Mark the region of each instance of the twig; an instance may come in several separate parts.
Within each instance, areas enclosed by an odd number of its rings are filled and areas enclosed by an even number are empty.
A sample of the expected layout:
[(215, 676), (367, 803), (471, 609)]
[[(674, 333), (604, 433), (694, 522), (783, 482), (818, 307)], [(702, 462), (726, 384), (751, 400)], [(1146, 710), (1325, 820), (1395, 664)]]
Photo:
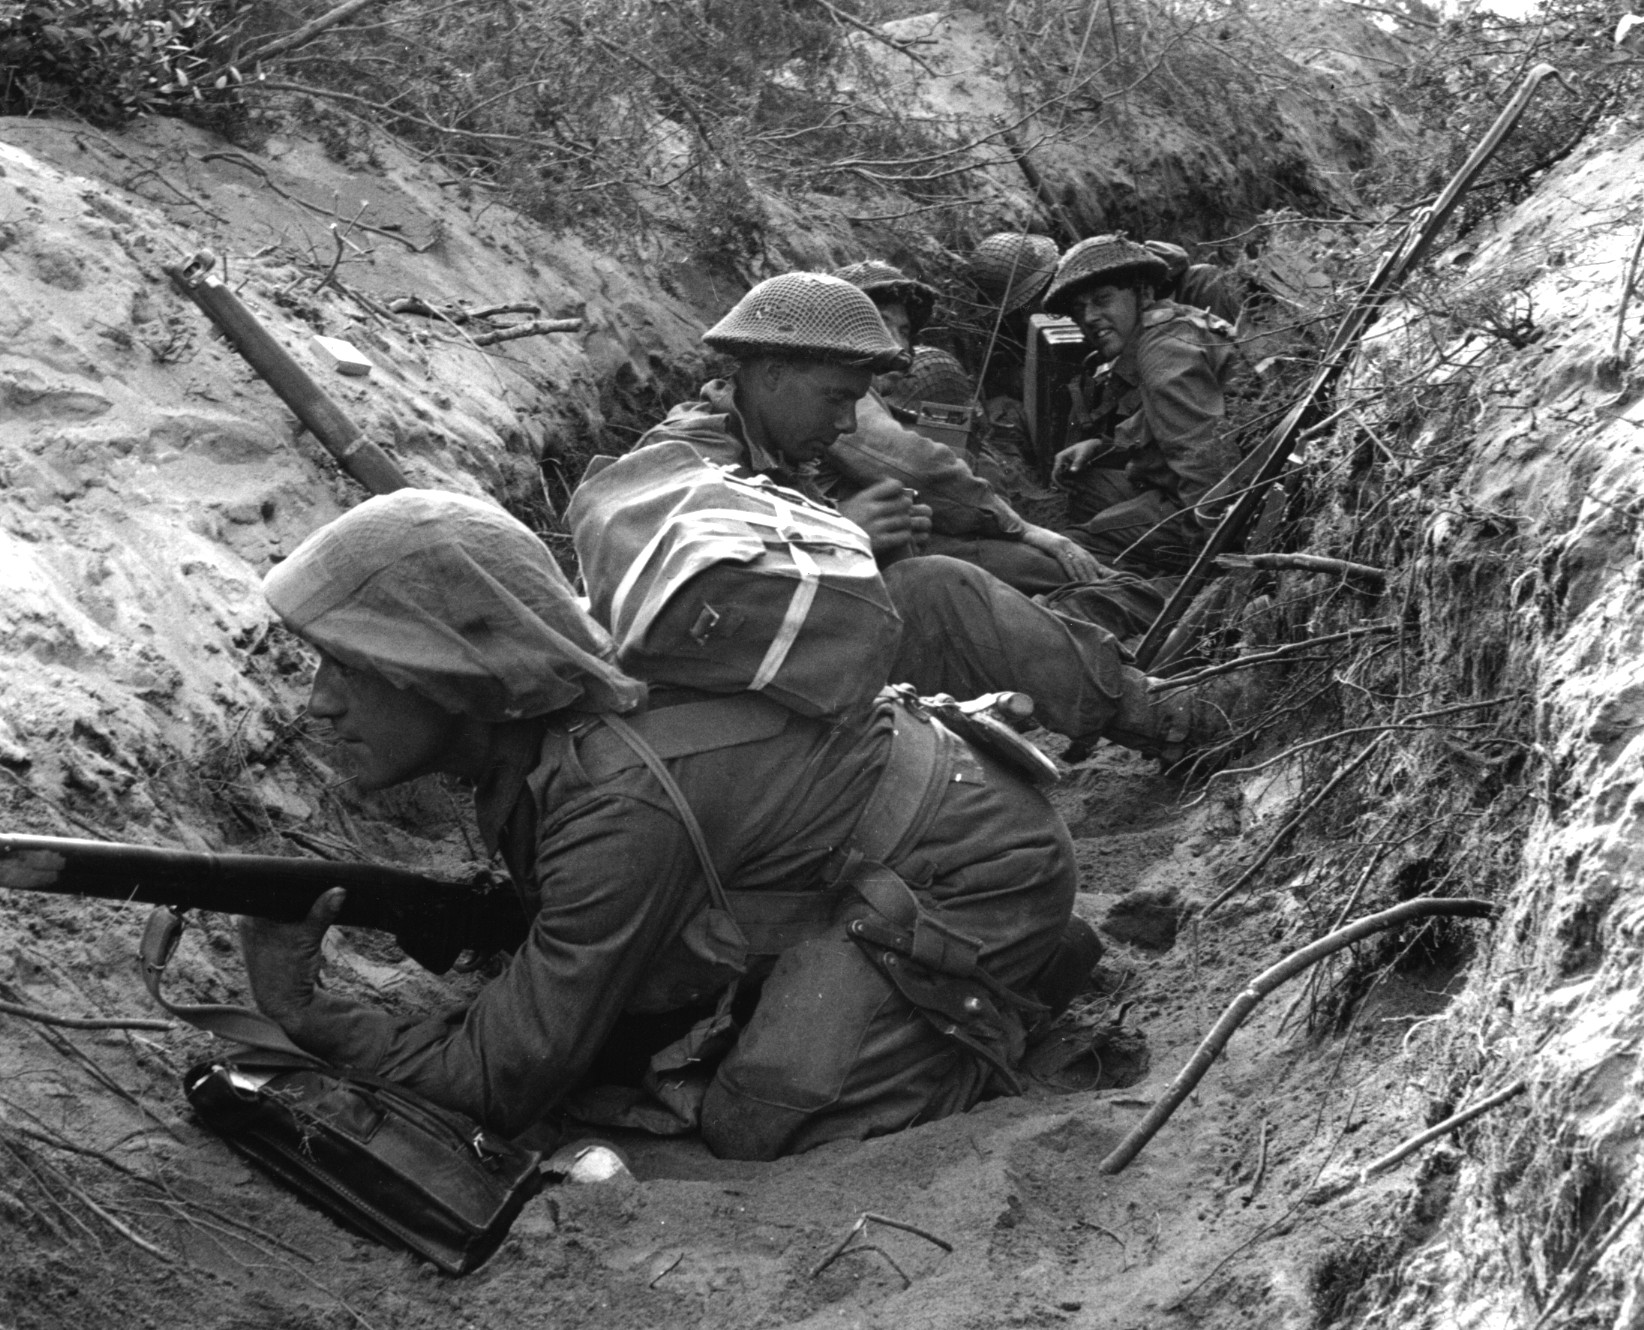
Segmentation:
[(1596, 1249), (1575, 1268), (1549, 1304), (1530, 1329), (1540, 1330), (1569, 1299), (1573, 1292), (1581, 1286), (1598, 1262), (1625, 1230), (1644, 1210), (1644, 1196), (1640, 1196), (1617, 1221)]
[[(235, 62), (236, 67), (243, 64), (248, 67), (293, 50), (373, 4), (377, 0), (344, 0), (344, 2), (283, 37), (277, 38), (240, 55)], [(222, 66), (201, 77), (209, 84), (226, 71), (228, 66)]]
[(1388, 736), (1385, 731), (1373, 739), (1356, 755), (1339, 769), (1321, 789), (1288, 821), (1272, 837), (1248, 867), (1201, 912), (1198, 918), (1203, 920), (1254, 879), (1307, 817), (1329, 798), (1348, 776), (1360, 768), (1378, 749)]
[(1427, 725), (1420, 723), (1465, 711), (1498, 705), (1504, 702), (1516, 700), (1522, 695), (1513, 694), (1502, 697), (1452, 705), (1406, 716), (1397, 721), (1374, 725), (1351, 727), (1296, 744), (1271, 758), (1247, 767), (1225, 769), (1216, 773), (1211, 779), (1255, 774), (1307, 751), (1339, 739), (1386, 732), (1391, 733), (1411, 732), (1433, 729), (1467, 729), (1490, 728), (1482, 724), (1443, 726)]
[(851, 1255), (867, 1253), (875, 1253), (882, 1257), (895, 1271), (903, 1281), (905, 1287), (911, 1287), (913, 1281), (891, 1255), (883, 1248), (875, 1244), (861, 1244), (839, 1253), (840, 1258)]
[(1264, 1117), (1260, 1125), (1257, 1166), (1249, 1188), (1244, 1197), (1243, 1204), (1247, 1206), (1253, 1202), (1264, 1180), (1267, 1167), (1269, 1135), (1271, 1125), (1270, 1120)]
[(170, 1032), (178, 1028), (174, 1023), (156, 1019), (134, 1018), (79, 1018), (62, 1016), (35, 1008), (0, 1000), (0, 1014), (34, 1021), (44, 1024), (79, 1030), (102, 1030), (129, 1029)]
[[(246, 154), (236, 151), (222, 151), (200, 155), (199, 161), (224, 160), (253, 172), (262, 178), (266, 186), (281, 197), (317, 215), (328, 218), (334, 224), (338, 219), (336, 210), (312, 203), (288, 191), (273, 181), (266, 169)], [(392, 239), (405, 246), (414, 254), (420, 254), (433, 247), (434, 241), (422, 246), (398, 231), (367, 224), (357, 219), (351, 224), (352, 228)], [(316, 90), (297, 88), (306, 92)]]
[(1325, 645), (1372, 634), (1394, 632), (1398, 625), (1389, 621), (1366, 625), (1336, 633), (1301, 640), (1274, 648), (1268, 651), (1240, 656), (1234, 660), (1189, 674), (1152, 679), (1150, 685), (1156, 692), (1190, 685), (1218, 676), (1278, 660)]
[(1420, 918), (1432, 916), (1483, 917), (1493, 916), (1496, 907), (1487, 901), (1464, 898), (1417, 898), (1364, 918), (1297, 951), (1262, 973), (1235, 999), (1163, 1095), (1144, 1118), (1098, 1166), (1102, 1173), (1114, 1174), (1123, 1170), (1140, 1152), (1197, 1085), (1237, 1029), (1264, 997), (1288, 980), (1325, 957), (1375, 933)]
[(1374, 584), (1378, 590), (1385, 585), (1386, 571), (1369, 565), (1329, 557), (1295, 553), (1222, 554), (1215, 560), (1218, 566), (1232, 570), (1247, 569), (1291, 570), (1336, 573)]
[(1624, 322), (1633, 293), (1641, 256), (1644, 252), (1644, 224), (1641, 224), (1625, 273), (1624, 282), (1619, 301), (1612, 347), (1612, 359), (1619, 369), (1624, 333)]
[(845, 1252), (854, 1237), (866, 1231), (868, 1223), (876, 1223), (903, 1231), (925, 1239), (947, 1253), (952, 1253), (954, 1248), (951, 1243), (915, 1225), (873, 1212), (863, 1212), (845, 1234), (811, 1271), (810, 1278), (814, 1279)]
[(1359, 1180), (1363, 1181), (1391, 1169), (1408, 1156), (1433, 1141), (1456, 1130), (1496, 1107), (1513, 1099), (1527, 1090), (1527, 1082), (1519, 1080), (1409, 1139), (1388, 1153), (1372, 1162), (1362, 1170)]
[(933, 78), (941, 77), (932, 66), (913, 51), (907, 43), (897, 41), (826, 0), (814, 0), (818, 5), (829, 12), (836, 20), (860, 31), (871, 38), (911, 60)]
[(515, 325), (479, 334), (471, 339), (473, 345), (482, 347), (538, 335), (580, 332), (585, 322), (579, 318), (571, 319), (533, 320), (524, 324)]
[(461, 306), (437, 307), (419, 297), (413, 296), (392, 300), (386, 307), (389, 313), (405, 313), (422, 315), (457, 324), (486, 319), (505, 314), (526, 314), (534, 316), (541, 312), (541, 306), (532, 302), (506, 303), (471, 309)]

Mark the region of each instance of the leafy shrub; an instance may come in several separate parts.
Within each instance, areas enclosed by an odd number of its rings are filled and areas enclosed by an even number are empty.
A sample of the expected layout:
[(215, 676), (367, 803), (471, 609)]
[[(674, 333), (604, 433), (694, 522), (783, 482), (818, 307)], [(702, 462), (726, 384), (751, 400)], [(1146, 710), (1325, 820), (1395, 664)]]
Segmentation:
[(233, 98), (238, 85), (237, 72), (215, 73), (238, 18), (232, 5), (205, 0), (169, 6), (161, 0), (0, 0), (0, 114), (76, 113), (98, 124), (119, 125), (144, 114), (176, 111)]

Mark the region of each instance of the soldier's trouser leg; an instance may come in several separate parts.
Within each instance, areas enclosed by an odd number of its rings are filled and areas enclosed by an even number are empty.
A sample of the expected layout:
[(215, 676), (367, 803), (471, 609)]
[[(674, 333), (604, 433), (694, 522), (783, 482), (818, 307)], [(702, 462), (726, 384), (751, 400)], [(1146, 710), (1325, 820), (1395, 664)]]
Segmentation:
[(939, 555), (901, 560), (885, 569), (885, 583), (905, 625), (890, 680), (910, 683), (923, 694), (947, 693), (962, 699), (995, 691), (1018, 690), (1032, 696), (1039, 724), (1074, 739), (1098, 735), (1118, 714), (1127, 676), (1143, 677), (1125, 664), (1119, 642), (1104, 627), (1055, 614), (973, 565)]
[[(863, 901), (852, 901), (828, 933), (785, 951), (764, 985), (755, 1012), (716, 1072), (701, 1108), (702, 1139), (721, 1157), (765, 1159), (809, 1149), (831, 1140), (865, 1139), (966, 1110), (987, 1088), (990, 1073), (982, 1061), (941, 1034), (894, 986), (846, 930), (850, 919), (875, 915)], [(926, 865), (936, 878), (920, 894), (943, 921), (982, 944), (980, 962), (987, 972), (1017, 992), (1027, 993), (1056, 950), (1071, 911), (1077, 876), (1069, 833), (1038, 792), (983, 757), (983, 783), (952, 783), (910, 863)]]
[(927, 539), (923, 554), (947, 556), (978, 566), (1013, 588), (1031, 596), (1061, 587), (1070, 580), (1058, 559), (1024, 542), (993, 538), (966, 538), (934, 534)]
[(1193, 516), (1156, 491), (1145, 491), (1105, 509), (1087, 521), (1064, 533), (1101, 559), (1122, 568), (1174, 575), (1186, 572), (1197, 552), (1202, 535)]

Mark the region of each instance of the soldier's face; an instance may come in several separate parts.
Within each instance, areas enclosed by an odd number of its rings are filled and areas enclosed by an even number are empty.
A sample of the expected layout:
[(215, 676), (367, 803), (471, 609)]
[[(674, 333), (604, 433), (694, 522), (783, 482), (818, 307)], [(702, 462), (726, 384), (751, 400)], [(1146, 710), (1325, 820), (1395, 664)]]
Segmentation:
[(1087, 289), (1074, 297), (1074, 316), (1089, 340), (1106, 361), (1117, 358), (1140, 323), (1140, 306), (1137, 291), (1131, 287), (1099, 285)]
[(840, 436), (856, 430), (855, 404), (867, 393), (872, 381), (872, 370), (815, 362), (768, 360), (755, 363), (747, 375), (739, 375), (738, 402), (747, 424), (762, 444), (795, 467), (817, 460)]
[(907, 306), (899, 301), (877, 305), (882, 318), (893, 339), (906, 350), (911, 350), (912, 346), (911, 318)]
[(329, 721), (339, 742), (344, 746), (361, 790), (379, 789), (450, 767), (451, 759), (458, 750), (465, 721), (410, 690), (401, 689), (369, 671), (353, 669), (324, 653), (312, 686), (308, 710), (317, 718)]

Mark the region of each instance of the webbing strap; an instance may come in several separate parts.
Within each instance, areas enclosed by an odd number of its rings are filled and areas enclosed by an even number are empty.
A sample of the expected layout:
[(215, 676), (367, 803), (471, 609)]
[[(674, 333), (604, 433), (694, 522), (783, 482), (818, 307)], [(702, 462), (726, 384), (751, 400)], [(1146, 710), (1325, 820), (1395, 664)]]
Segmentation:
[[(626, 719), (630, 726), (660, 758), (665, 761), (769, 739), (783, 732), (795, 714), (779, 704), (754, 694), (743, 693), (652, 709)], [(590, 779), (597, 783), (623, 770), (643, 764), (643, 755), (598, 725), (578, 737), (577, 758)]]
[(253, 1009), (223, 1004), (175, 1004), (162, 995), (161, 986), (164, 973), (183, 931), (183, 916), (168, 905), (154, 907), (145, 928), (140, 949), (142, 977), (151, 997), (164, 1010), (195, 1027), (227, 1040), (258, 1049), (295, 1057), (316, 1066), (325, 1064), (297, 1046), (274, 1021)]
[(800, 544), (790, 544), (787, 549), (801, 577), (791, 597), (782, 622), (749, 686), (752, 691), (761, 691), (772, 683), (781, 669), (805, 622), (817, 595), (821, 573), (820, 566)]
[(730, 902), (698, 821), (677, 784), (667, 769), (662, 759), (628, 723), (613, 712), (602, 715), (603, 722), (636, 753), (658, 782), (673, 803), (701, 864), (708, 887), (710, 899), (715, 908), (730, 914)]

